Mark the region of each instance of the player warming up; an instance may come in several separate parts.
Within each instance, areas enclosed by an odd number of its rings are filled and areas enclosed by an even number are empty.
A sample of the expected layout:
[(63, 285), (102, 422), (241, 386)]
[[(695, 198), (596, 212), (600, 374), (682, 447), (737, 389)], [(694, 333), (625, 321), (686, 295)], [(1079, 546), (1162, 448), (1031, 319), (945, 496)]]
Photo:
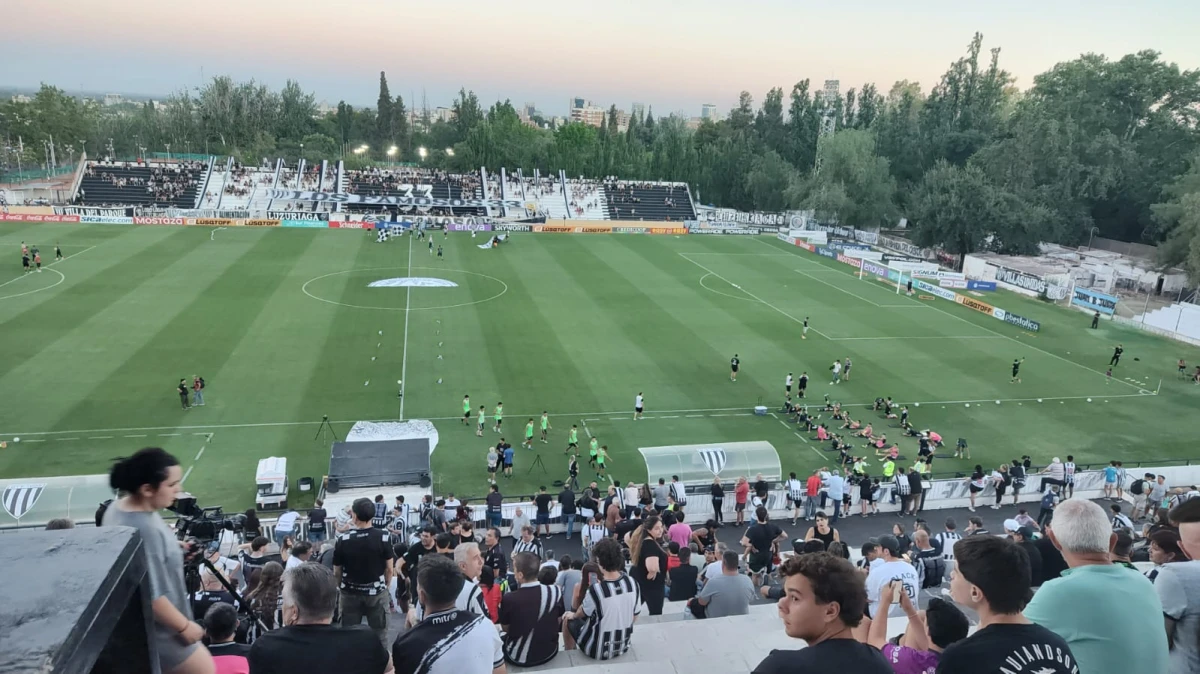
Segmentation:
[(476, 435), (482, 438), (485, 425), (485, 421), (486, 415), (485, 406), (481, 404), (478, 410)]
[(578, 426), (573, 424), (568, 434), (568, 444), (564, 454), (570, 453), (573, 450), (578, 450)]
[(1118, 365), (1121, 357), (1123, 353), (1123, 344), (1119, 344), (1115, 347), (1114, 352), (1109, 364), (1110, 366), (1114, 366)]
[(1010, 383), (1020, 383), (1021, 381), (1019, 374), (1020, 367), (1024, 360), (1024, 358), (1020, 358), (1018, 359), (1014, 359), (1012, 366), (1012, 373)]
[(642, 418), (644, 407), (644, 398), (641, 391), (635, 397), (635, 407), (634, 420), (638, 420)]
[(731, 381), (736, 382), (738, 372), (740, 364), (740, 360), (737, 353), (733, 357), (730, 362), (731, 370)]
[(464, 395), (462, 403), (463, 414), (462, 421), (462, 425), (469, 425), (471, 410), (469, 395)]
[(526, 448), (532, 450), (533, 448), (534, 422), (534, 418), (529, 418), (525, 430), (525, 439), (522, 445)]
[(806, 339), (806, 337), (809, 327), (809, 318), (806, 316), (804, 319), (802, 329), (802, 339)]
[(540, 421), (540, 438), (543, 443), (548, 443), (548, 430), (553, 429), (549, 424), (548, 415), (548, 411), (543, 411)]

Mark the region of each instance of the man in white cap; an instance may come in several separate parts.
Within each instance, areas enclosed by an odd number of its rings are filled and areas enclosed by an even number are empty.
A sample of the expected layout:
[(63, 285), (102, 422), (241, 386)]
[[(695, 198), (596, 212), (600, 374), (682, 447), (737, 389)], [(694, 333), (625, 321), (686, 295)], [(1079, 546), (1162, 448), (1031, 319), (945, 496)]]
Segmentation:
[(1045, 493), (1048, 484), (1055, 485), (1065, 488), (1065, 468), (1058, 457), (1054, 457), (1049, 465), (1044, 468), (1041, 472), (1043, 476), (1039, 488), (1039, 493)]

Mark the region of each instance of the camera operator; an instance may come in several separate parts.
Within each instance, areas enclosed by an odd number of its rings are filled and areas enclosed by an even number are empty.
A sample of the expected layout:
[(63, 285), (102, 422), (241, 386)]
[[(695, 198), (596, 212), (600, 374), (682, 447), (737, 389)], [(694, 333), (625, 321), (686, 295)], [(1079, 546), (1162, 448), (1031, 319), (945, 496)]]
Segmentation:
[(139, 531), (146, 554), (148, 579), (155, 632), (154, 636), (160, 669), (171, 674), (196, 674), (216, 671), (210, 652), (199, 643), (205, 631), (193, 620), (184, 580), (184, 543), (178, 540), (157, 512), (175, 502), (181, 490), (182, 472), (177, 459), (160, 448), (146, 448), (116, 462), (110, 470), (110, 486), (122, 495), (104, 512), (103, 521), (104, 526), (127, 526)]

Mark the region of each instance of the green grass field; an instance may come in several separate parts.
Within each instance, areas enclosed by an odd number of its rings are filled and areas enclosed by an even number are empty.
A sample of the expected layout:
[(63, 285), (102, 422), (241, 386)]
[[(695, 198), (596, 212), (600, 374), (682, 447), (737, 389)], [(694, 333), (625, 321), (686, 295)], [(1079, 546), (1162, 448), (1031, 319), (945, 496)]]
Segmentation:
[[(991, 465), (1027, 453), (1039, 460), (1073, 453), (1078, 463), (1190, 457), (1200, 388), (1175, 378), (1175, 360), (1200, 361), (1199, 350), (1110, 325), (1089, 331), (1087, 315), (1000, 292), (994, 303), (1043, 324), (1036, 336), (953, 303), (907, 298), (876, 282), (858, 280), (847, 267), (767, 238), (516, 235), (500, 250), (479, 250), (467, 234), (451, 234), (442, 262), (408, 239), (378, 245), (371, 234), (350, 231), (229, 229), (215, 233), (199, 228), (37, 224), (0, 225), (0, 248), (9, 252), (0, 282), (0, 438), (22, 437), (0, 452), (0, 478), (104, 472), (113, 457), (154, 444), (175, 453), (189, 472), (186, 486), (204, 503), (242, 509), (253, 503), (255, 462), (270, 455), (289, 456), (291, 478), (325, 474), (329, 447), (313, 440), (323, 413), (343, 435), (355, 420), (397, 419), (396, 379), (406, 379), (403, 417), (434, 419), (442, 439), (434, 458), (436, 487), (462, 495), (485, 493), (484, 446), (497, 438), (459, 425), (462, 395), (469, 392), (474, 407), (505, 401), (505, 436), (517, 446), (525, 419), (550, 411), (552, 442), (536, 445), (551, 473), (528, 473), (531, 453), (519, 449), (515, 478), (501, 483), (502, 492), (521, 495), (563, 476), (566, 432), (574, 422), (610, 446), (610, 472), (623, 481), (647, 478), (637, 447), (763, 439), (778, 448), (785, 473), (831, 463), (832, 456), (773, 418), (749, 414), (758, 401), (778, 409), (786, 373), (810, 372), (810, 401), (827, 394), (847, 405), (867, 405), (878, 395), (922, 404), (911, 411), (913, 424), (970, 440), (975, 462)], [(68, 259), (21, 278), (19, 244), (37, 243), (49, 262), (59, 241)], [(179, 377), (205, 376), (207, 406), (183, 412), (174, 389)], [(406, 275), (447, 278), (455, 288), (367, 288), (370, 281)], [(850, 381), (832, 387), (827, 368), (836, 357), (855, 361)], [(1111, 384), (1102, 373), (1117, 341), (1127, 348)], [(647, 398), (646, 420), (632, 421), (633, 397), (641, 390)], [(1009, 384), (1010, 362), (1025, 357), (1022, 384)], [(968, 462), (940, 458), (935, 471), (969, 470)], [(737, 383), (729, 382), (728, 361), (737, 352), (743, 364)], [(799, 320), (812, 318), (808, 340), (801, 340)], [(912, 458), (916, 442), (904, 440), (901, 449)]]

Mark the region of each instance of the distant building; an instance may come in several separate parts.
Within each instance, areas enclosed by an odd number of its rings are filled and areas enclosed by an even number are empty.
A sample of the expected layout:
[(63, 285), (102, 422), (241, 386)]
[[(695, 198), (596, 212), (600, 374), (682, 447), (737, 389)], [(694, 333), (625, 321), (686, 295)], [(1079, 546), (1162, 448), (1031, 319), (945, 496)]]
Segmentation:
[(640, 119), (644, 119), (645, 113), (645, 104), (638, 102), (633, 102), (631, 109), (631, 115)]
[(123, 102), (123, 98), (121, 94), (115, 93), (109, 93), (104, 95), (104, 105), (109, 106), (118, 105)]
[(580, 97), (575, 97), (570, 100), (571, 106), (569, 112), (569, 118), (571, 122), (578, 122), (597, 127), (601, 126), (605, 118), (607, 111), (603, 108), (595, 105), (589, 100), (584, 99)]
[(828, 80), (825, 80), (823, 89), (818, 95), (819, 98), (825, 100), (831, 100), (840, 98), (840, 81), (835, 79)]
[(449, 123), (455, 119), (455, 114), (452, 108), (438, 107), (431, 112), (431, 119), (434, 121), (441, 121)]
[(698, 129), (701, 125), (705, 118), (697, 117), (691, 117), (686, 121), (686, 125), (688, 129), (694, 130)]
[(32, 99), (25, 95), (19, 94), (11, 97), (11, 101), (14, 103), (29, 103)]
[(701, 105), (701, 114), (700, 116), (701, 120), (711, 120), (715, 122), (719, 119), (716, 105), (710, 103), (706, 103)]

